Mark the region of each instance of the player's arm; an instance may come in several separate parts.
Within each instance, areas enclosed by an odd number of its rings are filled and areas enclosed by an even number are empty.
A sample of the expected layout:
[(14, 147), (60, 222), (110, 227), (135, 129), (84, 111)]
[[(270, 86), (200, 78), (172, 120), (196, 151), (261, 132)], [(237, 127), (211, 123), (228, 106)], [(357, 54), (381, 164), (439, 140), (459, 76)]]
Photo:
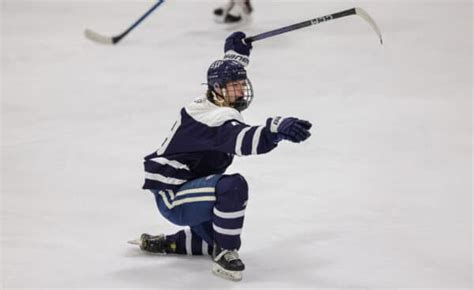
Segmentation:
[(216, 129), (215, 150), (235, 154), (239, 156), (262, 154), (266, 153), (274, 149), (280, 141), (285, 140), (297, 143), (304, 141), (311, 135), (309, 131), (311, 127), (311, 123), (307, 121), (294, 118), (288, 118), (276, 117), (274, 118), (268, 118), (265, 125), (259, 126), (251, 126), (234, 120), (228, 121)]

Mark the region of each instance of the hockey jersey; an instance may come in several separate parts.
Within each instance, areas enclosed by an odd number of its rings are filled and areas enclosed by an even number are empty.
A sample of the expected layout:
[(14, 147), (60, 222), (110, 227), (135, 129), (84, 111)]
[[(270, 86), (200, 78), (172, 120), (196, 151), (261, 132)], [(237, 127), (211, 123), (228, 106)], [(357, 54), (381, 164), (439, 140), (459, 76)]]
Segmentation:
[(145, 175), (145, 182), (142, 189), (162, 189), (177, 190), (181, 185), (190, 180), (215, 174), (223, 174), (232, 162), (234, 155), (242, 156), (256, 154), (262, 154), (270, 151), (276, 147), (276, 134), (271, 132), (269, 126), (252, 126), (245, 124), (239, 111), (229, 107), (218, 107), (204, 97), (196, 99), (190, 104), (181, 109), (179, 117), (173, 126), (169, 135), (158, 150), (146, 156), (144, 161)]

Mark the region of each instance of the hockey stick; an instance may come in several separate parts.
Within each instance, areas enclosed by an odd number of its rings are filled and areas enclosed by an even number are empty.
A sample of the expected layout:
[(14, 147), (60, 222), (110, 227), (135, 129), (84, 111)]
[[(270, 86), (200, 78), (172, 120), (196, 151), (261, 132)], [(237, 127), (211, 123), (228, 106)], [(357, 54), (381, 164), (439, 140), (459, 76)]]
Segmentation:
[(252, 42), (275, 36), (281, 34), (302, 28), (310, 26), (329, 21), (335, 19), (352, 15), (357, 15), (361, 17), (368, 22), (377, 34), (380, 40), (380, 43), (383, 44), (382, 36), (380, 30), (374, 20), (370, 17), (368, 13), (361, 8), (356, 7), (324, 16), (291, 25), (283, 27), (273, 30), (269, 31), (253, 36), (248, 37), (244, 40), (247, 42)]
[(132, 30), (137, 26), (150, 14), (159, 6), (163, 3), (164, 3), (164, 0), (160, 0), (155, 4), (150, 8), (150, 9), (125, 31), (119, 35), (110, 37), (102, 35), (89, 29), (85, 29), (85, 36), (89, 39), (96, 42), (104, 44), (115, 44), (117, 43), (123, 38)]

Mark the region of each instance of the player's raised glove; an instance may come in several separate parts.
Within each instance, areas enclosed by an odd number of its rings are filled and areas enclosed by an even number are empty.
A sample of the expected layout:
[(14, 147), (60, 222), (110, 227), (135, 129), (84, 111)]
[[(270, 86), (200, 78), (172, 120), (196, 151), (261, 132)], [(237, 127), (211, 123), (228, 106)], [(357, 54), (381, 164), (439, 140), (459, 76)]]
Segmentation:
[(226, 38), (224, 49), (225, 54), (224, 59), (229, 59), (234, 60), (240, 63), (245, 67), (249, 64), (249, 58), (252, 47), (252, 43), (246, 43), (245, 40), (246, 34), (240, 31), (236, 31)]
[(272, 133), (276, 133), (275, 144), (283, 139), (288, 140), (292, 142), (298, 143), (304, 141), (312, 135), (309, 131), (312, 125), (309, 121), (299, 119), (292, 117), (285, 118), (281, 117), (275, 117), (267, 119), (266, 127), (269, 128)]

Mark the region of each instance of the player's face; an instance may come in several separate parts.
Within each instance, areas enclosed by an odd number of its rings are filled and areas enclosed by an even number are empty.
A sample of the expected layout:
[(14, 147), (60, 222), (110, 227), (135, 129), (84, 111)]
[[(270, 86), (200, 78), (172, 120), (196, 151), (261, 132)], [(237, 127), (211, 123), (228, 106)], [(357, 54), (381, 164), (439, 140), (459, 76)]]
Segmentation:
[(235, 80), (227, 82), (225, 86), (221, 88), (217, 87), (214, 92), (216, 93), (215, 98), (213, 102), (219, 106), (223, 106), (235, 108), (239, 111), (245, 110), (250, 104), (253, 98), (253, 89), (251, 83), (249, 79), (244, 79), (240, 80)]
[(238, 80), (234, 81), (231, 81), (226, 84), (226, 93), (227, 101), (229, 104), (233, 104), (237, 100), (243, 98), (247, 89), (247, 84), (246, 80)]

